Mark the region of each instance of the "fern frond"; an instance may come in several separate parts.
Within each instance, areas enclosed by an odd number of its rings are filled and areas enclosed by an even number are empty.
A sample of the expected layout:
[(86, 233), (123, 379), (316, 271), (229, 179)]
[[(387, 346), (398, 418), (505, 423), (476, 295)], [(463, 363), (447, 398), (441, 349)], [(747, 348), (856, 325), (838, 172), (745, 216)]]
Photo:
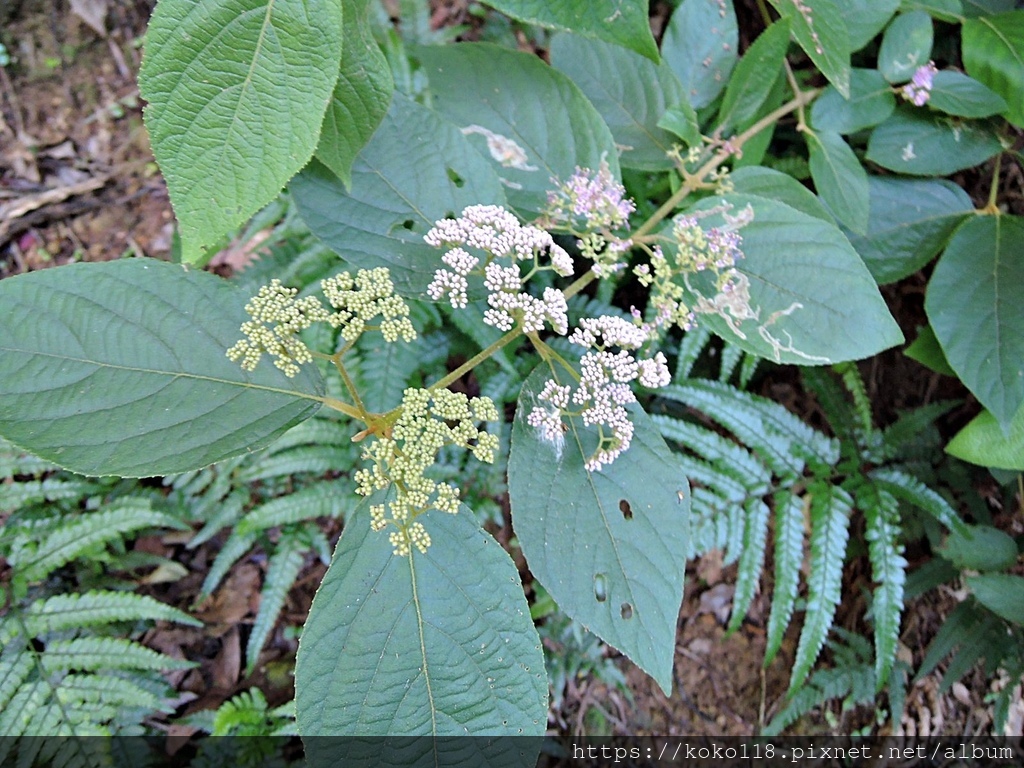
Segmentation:
[(744, 351), (736, 345), (725, 342), (722, 347), (719, 373), (718, 378), (719, 382), (727, 383), (733, 375), (744, 357)]
[(898, 499), (908, 503), (929, 514), (949, 530), (969, 536), (969, 531), (957, 513), (942, 496), (911, 475), (894, 468), (879, 468), (871, 471), (868, 477)]
[[(0, 712), (5, 711), (15, 695), (31, 674), (34, 668), (34, 661), (32, 655), (26, 652), (24, 638), (19, 636), (14, 632), (9, 632), (3, 639), (3, 649), (0, 653)], [(0, 729), (0, 734), (6, 733)]]
[(351, 442), (351, 438), (353, 431), (351, 425), (326, 417), (322, 417), (318, 416), (304, 421), (287, 431), (268, 448), (268, 452), (274, 454), (282, 452), (288, 449), (304, 445), (321, 445), (344, 446)]
[(814, 395), (832, 431), (841, 442), (852, 445), (857, 445), (857, 418), (846, 391), (832, 374), (828, 368), (817, 367), (801, 368), (801, 378), (803, 383)]
[(31, 504), (45, 502), (55, 502), (65, 500), (77, 500), (96, 492), (99, 486), (87, 479), (64, 479), (56, 477), (51, 477), (44, 480), (18, 481), (0, 484), (0, 511), (8, 511), (20, 508)]
[(730, 474), (720, 471), (718, 467), (713, 465), (701, 458), (689, 455), (677, 454), (677, 458), (682, 472), (691, 482), (698, 484), (710, 490), (730, 504), (742, 504), (750, 494), (744, 485)]
[(771, 483), (771, 473), (755, 455), (738, 444), (694, 423), (684, 421), (660, 414), (650, 416), (663, 437), (682, 445), (710, 463), (714, 470), (726, 475), (741, 486), (750, 496), (762, 496), (768, 493)]
[(234, 563), (248, 552), (255, 545), (257, 538), (257, 534), (253, 533), (245, 535), (241, 535), (233, 531), (221, 549), (217, 554), (205, 578), (200, 591), (200, 598), (208, 596), (215, 590)]
[(719, 382), (692, 379), (683, 383), (669, 386), (658, 391), (660, 395), (697, 409), (728, 429), (746, 446), (758, 453), (779, 477), (798, 478), (803, 473), (806, 458), (831, 466), (839, 460), (839, 444), (813, 429), (780, 405), (766, 398), (759, 397)]
[(301, 446), (281, 453), (268, 455), (238, 473), (238, 482), (245, 483), (304, 473), (319, 474), (346, 469), (352, 465), (352, 449), (332, 446)]
[(843, 488), (816, 482), (808, 491), (811, 496), (811, 507), (810, 570), (807, 578), (808, 588), (806, 612), (791, 676), (789, 690), (793, 690), (802, 684), (821, 651), (832, 624), (836, 608), (841, 598), (842, 573), (848, 536), (848, 525), (854, 501)]
[(2, 438), (0, 438), (0, 478), (20, 476), (30, 476), (37, 477), (49, 471), (59, 470), (58, 466), (36, 456), (22, 451)]
[(896, 657), (901, 617), (904, 605), (904, 588), (908, 563), (902, 555), (902, 547), (898, 541), (900, 533), (898, 503), (895, 497), (884, 489), (870, 483), (863, 483), (856, 489), (856, 502), (867, 518), (865, 534), (875, 587), (873, 591), (871, 613), (874, 626), (876, 683), (880, 691), (886, 683)]
[(747, 388), (755, 375), (762, 359), (752, 354), (748, 354), (743, 357), (741, 362), (738, 380), (739, 387), (743, 389)]
[(874, 430), (874, 422), (870, 398), (867, 393), (864, 381), (855, 362), (836, 363), (832, 367), (840, 376), (854, 403), (854, 411), (859, 421), (859, 427), (865, 435)]
[(791, 620), (798, 593), (800, 572), (803, 558), (805, 499), (795, 494), (780, 494), (775, 497), (775, 545), (774, 586), (770, 611), (766, 632), (767, 637), (764, 666), (770, 665), (781, 647), (785, 632)]
[(260, 652), (271, 632), (284, 605), (288, 593), (298, 576), (311, 545), (310, 532), (305, 527), (289, 529), (283, 532), (271, 555), (261, 592), (260, 604), (246, 648), (246, 673), (250, 674), (254, 671)]
[(254, 736), (265, 735), (268, 704), (262, 692), (257, 688), (253, 688), (236, 695), (217, 708), (213, 723), (212, 736)]
[(321, 517), (339, 517), (346, 511), (353, 509), (359, 503), (352, 482), (346, 478), (338, 481), (322, 481), (305, 487), (291, 494), (272, 499), (259, 505), (252, 510), (235, 526), (234, 535), (248, 536), (273, 527), (288, 525)]
[(129, 533), (152, 527), (187, 528), (178, 519), (152, 509), (150, 500), (127, 497), (112, 502), (102, 511), (86, 513), (73, 520), (64, 522), (42, 541), (34, 551), (22, 550), (16, 554), (12, 552), (10, 563), (21, 578), (27, 582), (41, 580), (58, 568), (78, 557), (93, 547), (121, 540)]
[(758, 589), (765, 557), (769, 512), (768, 506), (760, 499), (751, 499), (744, 505), (745, 519), (742, 547), (733, 601), (733, 607), (727, 634), (738, 629)]
[(921, 440), (921, 435), (929, 431), (940, 437), (934, 423), (953, 408), (959, 405), (960, 401), (938, 401), (901, 413), (896, 421), (883, 431), (883, 443), (887, 451), (887, 455), (892, 458), (906, 458), (911, 446), (918, 444)]
[(691, 551), (688, 556), (694, 557), (705, 554), (712, 550), (725, 550), (731, 542), (730, 532), (742, 531), (742, 523), (737, 523), (737, 519), (742, 519), (742, 506), (724, 501), (721, 497), (705, 488), (695, 487), (691, 489)]
[(225, 527), (235, 524), (241, 517), (250, 495), (247, 488), (235, 488), (218, 505), (212, 516), (207, 517), (204, 525), (187, 544), (187, 549), (194, 549), (209, 540)]
[(202, 626), (202, 622), (175, 608), (148, 596), (127, 592), (103, 591), (96, 590), (84, 593), (60, 594), (35, 601), (25, 609), (22, 615), (25, 630), (34, 637), (67, 629), (96, 626), (121, 621), (165, 620), (195, 626)]
[(158, 671), (192, 668), (196, 665), (192, 662), (172, 658), (125, 638), (105, 637), (85, 637), (66, 640), (54, 640), (47, 645), (44, 658), (45, 665), (49, 673), (74, 670), (83, 671), (106, 671), (116, 669), (136, 669)]
[(712, 337), (711, 331), (705, 326), (699, 326), (686, 332), (681, 341), (678, 349), (676, 367), (673, 380), (680, 383), (689, 377), (701, 353)]

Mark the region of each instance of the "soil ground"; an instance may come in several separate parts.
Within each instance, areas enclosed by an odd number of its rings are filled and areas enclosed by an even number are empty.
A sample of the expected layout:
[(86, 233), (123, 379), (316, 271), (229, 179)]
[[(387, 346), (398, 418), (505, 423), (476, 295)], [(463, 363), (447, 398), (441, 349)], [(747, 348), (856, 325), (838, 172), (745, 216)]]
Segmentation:
[[(146, 0), (20, 0), (0, 0), (3, 40), (16, 64), (0, 70), (0, 277), (76, 261), (102, 261), (128, 254), (164, 257), (170, 248), (174, 222), (166, 190), (148, 146), (135, 79), (141, 59), (140, 41), (151, 6)], [(762, 671), (769, 595), (759, 594), (743, 627), (727, 638), (724, 633), (736, 570), (710, 555), (691, 568), (679, 624), (673, 696), (665, 696), (647, 677), (622, 659), (629, 685), (628, 694), (592, 680), (571, 680), (557, 722), (563, 731), (629, 734), (754, 735), (782, 705), (796, 639), (789, 636), (776, 663)], [(223, 587), (196, 612), (207, 624), (201, 629), (155, 630), (147, 640), (160, 651), (201, 661), (202, 668), (177, 676), (182, 713), (215, 707), (236, 692), (258, 684), (275, 704), (291, 697), (290, 669), (296, 644), (282, 628), (302, 624), (324, 567), (312, 563), (292, 591), (277, 632), (253, 677), (244, 677), (241, 657), (245, 628), (254, 619), (265, 561), (256, 554), (237, 565)], [(938, 694), (938, 672), (910, 687), (902, 730), (909, 733), (971, 734), (990, 730), (986, 677), (977, 669), (946, 694)], [(890, 420), (898, 410), (945, 396), (965, 396), (896, 351), (863, 365), (880, 420)], [(181, 560), (189, 575), (155, 590), (161, 598), (188, 608), (215, 553), (207, 547), (187, 551), (180, 536), (138, 541), (137, 548)], [(908, 609), (903, 634), (905, 656), (919, 663), (927, 643), (963, 595), (949, 590), (932, 593)], [(922, 315), (924, 277), (918, 275), (885, 292), (891, 307), (912, 339)], [(795, 731), (847, 733), (875, 722), (875, 712), (842, 712), (837, 702), (800, 722)], [(784, 373), (765, 381), (763, 391), (813, 421), (817, 408)], [(465, 2), (435, 2), (434, 25), (467, 22)], [(865, 605), (843, 603), (837, 625), (862, 629)], [(1015, 165), (1007, 171), (1006, 186), (1011, 207), (1021, 207), (1021, 172)], [(970, 176), (962, 181), (976, 197), (988, 191)], [(1024, 703), (1019, 701), (1011, 731), (1020, 734)], [(666, 9), (654, 3), (656, 23), (663, 22)], [(967, 397), (966, 410), (951, 417), (963, 422), (972, 407)], [(852, 572), (850, 584), (863, 583), (867, 576)], [(188, 737), (189, 729), (171, 729), (171, 735)]]

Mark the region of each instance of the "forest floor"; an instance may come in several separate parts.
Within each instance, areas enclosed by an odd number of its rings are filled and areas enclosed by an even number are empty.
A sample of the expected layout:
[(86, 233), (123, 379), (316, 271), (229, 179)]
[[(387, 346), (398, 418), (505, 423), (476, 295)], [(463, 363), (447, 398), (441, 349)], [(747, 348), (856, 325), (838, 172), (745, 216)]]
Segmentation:
[[(0, 70), (0, 278), (74, 261), (103, 261), (129, 255), (167, 257), (172, 246), (173, 218), (165, 186), (149, 150), (135, 76), (141, 62), (141, 38), (151, 6), (146, 0), (22, 0), (0, 0), (0, 30), (14, 64)], [(648, 677), (622, 659), (629, 691), (612, 690), (597, 680), (571, 680), (556, 721), (561, 730), (631, 734), (753, 736), (783, 703), (797, 638), (791, 634), (773, 665), (762, 670), (769, 597), (766, 589), (756, 599), (738, 632), (725, 637), (736, 567), (723, 567), (720, 557), (708, 556), (691, 565), (679, 622), (673, 695), (666, 697)], [(154, 648), (202, 662), (202, 666), (173, 680), (182, 694), (181, 713), (215, 707), (237, 692), (258, 684), (274, 704), (290, 698), (295, 642), (283, 628), (301, 625), (324, 568), (313, 560), (292, 591), (277, 630), (254, 675), (245, 677), (241, 656), (246, 629), (255, 617), (266, 560), (258, 555), (242, 559), (213, 598), (193, 609), (193, 602), (215, 552), (216, 542), (189, 551), (179, 535), (141, 539), (135, 547), (168, 557), (178, 557), (188, 574), (172, 583), (160, 583), (155, 593), (205, 620), (203, 629), (156, 629), (146, 638)], [(909, 686), (903, 732), (966, 735), (991, 731), (987, 679), (978, 668), (945, 693), (939, 693), (939, 671)], [(892, 419), (898, 410), (941, 397), (963, 397), (965, 393), (896, 351), (870, 361), (862, 367), (881, 422)], [(902, 656), (916, 664), (944, 619), (964, 596), (950, 589), (931, 592), (908, 608), (902, 633)], [(797, 733), (849, 733), (864, 726), (877, 733), (875, 711), (842, 711), (838, 701), (799, 722)], [(923, 317), (923, 279), (910, 278), (884, 294), (911, 339)], [(812, 421), (817, 409), (792, 376), (781, 373), (764, 381), (763, 392)], [(835, 625), (863, 632), (866, 605), (863, 600), (842, 604)], [(870, 576), (852, 567), (847, 575), (846, 595), (868, 585)], [(460, 3), (435, 3), (437, 23), (450, 23)], [(1009, 732), (1020, 734), (1024, 703), (1018, 701)]]

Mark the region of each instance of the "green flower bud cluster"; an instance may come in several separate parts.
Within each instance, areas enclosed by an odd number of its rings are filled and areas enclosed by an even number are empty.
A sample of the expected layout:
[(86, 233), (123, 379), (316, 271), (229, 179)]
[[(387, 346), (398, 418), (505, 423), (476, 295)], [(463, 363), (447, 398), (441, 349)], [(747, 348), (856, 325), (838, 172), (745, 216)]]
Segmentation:
[(386, 342), (394, 342), (400, 338), (408, 342), (416, 338), (416, 332), (409, 318), (409, 308), (401, 297), (394, 295), (394, 286), (386, 267), (368, 270), (359, 270), (354, 279), (347, 271), (322, 281), (321, 286), (329, 304), (336, 312), (329, 311), (315, 295), (296, 299), (298, 289), (285, 287), (277, 278), (264, 287), (246, 304), (245, 309), (252, 319), (242, 324), (240, 329), (245, 337), (227, 351), (227, 357), (249, 372), (255, 369), (264, 353), (276, 358), (273, 363), (289, 377), (297, 376), (300, 364), (312, 362), (312, 354), (297, 335), (315, 322), (327, 322), (333, 327), (342, 329), (341, 336), (351, 343), (366, 329), (369, 322), (381, 316), (380, 329)]
[(486, 397), (474, 398), (450, 391), (409, 388), (405, 391), (399, 417), (387, 435), (378, 438), (364, 449), (362, 458), (372, 464), (356, 472), (357, 493), (366, 497), (393, 484), (394, 496), (386, 503), (371, 506), (371, 528), (380, 531), (390, 524), (398, 529), (389, 535), (396, 555), (407, 556), (413, 547), (424, 553), (430, 544), (430, 538), (423, 526), (414, 519), (431, 507), (452, 514), (458, 513), (459, 489), (449, 484), (428, 479), (424, 473), (433, 465), (440, 450), (448, 444), (469, 449), (478, 460), (493, 463), (498, 444), (497, 436), (476, 428), (479, 421), (498, 421), (498, 413), (493, 401)]

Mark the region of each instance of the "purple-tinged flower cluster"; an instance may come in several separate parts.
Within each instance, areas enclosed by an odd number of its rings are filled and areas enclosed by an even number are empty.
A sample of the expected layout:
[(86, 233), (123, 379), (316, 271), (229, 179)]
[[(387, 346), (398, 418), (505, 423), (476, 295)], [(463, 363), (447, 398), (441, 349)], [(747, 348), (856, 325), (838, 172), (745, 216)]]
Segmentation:
[(665, 386), (670, 380), (666, 357), (659, 351), (653, 358), (638, 360), (631, 353), (649, 340), (648, 334), (642, 327), (614, 315), (583, 319), (568, 340), (588, 349), (581, 359), (579, 381), (575, 389), (552, 380), (547, 381), (538, 397), (543, 404), (533, 408), (527, 419), (528, 424), (538, 429), (541, 439), (556, 446), (556, 451), (560, 453), (563, 437), (562, 415), (579, 415), (586, 426), (598, 426), (599, 442), (597, 449), (585, 462), (587, 471), (596, 471), (611, 463), (630, 445), (635, 430), (625, 406), (637, 401), (630, 384), (635, 381), (649, 388)]
[[(560, 276), (570, 276), (573, 272), (572, 260), (568, 253), (554, 242), (550, 234), (540, 228), (522, 225), (514, 214), (499, 206), (476, 205), (465, 208), (459, 218), (439, 220), (423, 239), (432, 246), (449, 248), (441, 259), (448, 268), (438, 269), (426, 291), (432, 299), (439, 300), (446, 296), (453, 309), (467, 306), (468, 275), (480, 272), (481, 259), (465, 249), (470, 248), (482, 253), (484, 285), (489, 292), (484, 322), (505, 331), (510, 331), (518, 320), (525, 332), (539, 332), (547, 322), (558, 333), (564, 335), (568, 329), (567, 304), (561, 291), (548, 287), (540, 300), (522, 290), (524, 282), (538, 269), (550, 269)], [(531, 271), (524, 279), (519, 262), (532, 261)], [(551, 266), (542, 267), (539, 263), (540, 254), (547, 254)]]
[(915, 72), (910, 82), (904, 86), (901, 91), (903, 97), (916, 106), (923, 106), (928, 102), (933, 85), (933, 78), (938, 71), (933, 61), (929, 61), (926, 65), (921, 66)]
[(599, 168), (596, 172), (590, 169), (577, 167), (568, 180), (563, 183), (556, 178), (551, 179), (556, 188), (548, 193), (548, 214), (553, 222), (568, 224), (571, 228), (580, 224), (585, 231), (616, 229), (626, 225), (629, 215), (636, 209), (633, 201), (625, 196), (625, 188), (614, 178), (606, 161), (602, 160)]

